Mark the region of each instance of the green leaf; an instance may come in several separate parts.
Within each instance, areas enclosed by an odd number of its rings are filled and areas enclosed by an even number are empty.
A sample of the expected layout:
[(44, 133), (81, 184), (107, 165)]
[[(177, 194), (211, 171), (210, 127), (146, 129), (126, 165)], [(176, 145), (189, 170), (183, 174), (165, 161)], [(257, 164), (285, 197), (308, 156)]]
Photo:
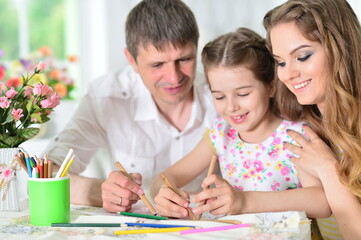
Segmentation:
[(9, 137), (5, 139), (3, 139), (3, 142), (11, 147), (14, 147), (17, 143), (22, 142), (22, 138), (18, 136), (12, 136), (10, 137)]
[(31, 101), (29, 101), (26, 106), (27, 111), (30, 112), (33, 105)]
[(40, 115), (36, 113), (32, 114), (31, 113), (31, 118), (33, 118), (37, 120), (37, 123), (40, 123), (38, 124), (43, 123), (42, 119)]
[(38, 128), (25, 128), (27, 129), (23, 129), (18, 132), (18, 136), (21, 137), (25, 141), (34, 137), (39, 133), (40, 129)]

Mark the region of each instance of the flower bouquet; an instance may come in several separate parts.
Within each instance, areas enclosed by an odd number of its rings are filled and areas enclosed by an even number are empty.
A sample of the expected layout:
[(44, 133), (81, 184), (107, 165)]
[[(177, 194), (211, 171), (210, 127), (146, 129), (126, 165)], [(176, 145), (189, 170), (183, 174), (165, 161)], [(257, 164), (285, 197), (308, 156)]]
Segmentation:
[(40, 130), (38, 127), (34, 127), (35, 124), (41, 124), (49, 121), (49, 115), (57, 105), (59, 105), (61, 97), (48, 86), (41, 82), (35, 82), (33, 86), (30, 81), (37, 75), (44, 71), (46, 65), (44, 63), (40, 62), (35, 68), (33, 73), (30, 75), (22, 76), (21, 83), (17, 81), (12, 81), (12, 79), (8, 79), (5, 83), (0, 81), (0, 148), (10, 148), (17, 147), (22, 143), (29, 139), (35, 137)]

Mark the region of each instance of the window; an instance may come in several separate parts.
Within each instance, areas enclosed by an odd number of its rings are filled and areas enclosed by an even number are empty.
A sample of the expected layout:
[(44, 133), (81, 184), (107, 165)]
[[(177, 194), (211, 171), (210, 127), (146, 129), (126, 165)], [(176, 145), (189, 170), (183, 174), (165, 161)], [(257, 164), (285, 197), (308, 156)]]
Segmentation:
[[(42, 82), (50, 85), (55, 90), (63, 97), (70, 99), (74, 98), (77, 94), (74, 88), (74, 81), (77, 77), (79, 71), (77, 64), (72, 64), (68, 59), (69, 55), (77, 56), (77, 35), (75, 35), (77, 22), (75, 15), (77, 1), (69, 0), (0, 0), (0, 19), (2, 26), (0, 29), (0, 48), (2, 51), (0, 63), (4, 65), (7, 70), (7, 77), (12, 77), (20, 72), (24, 74), (29, 71), (23, 61), (19, 62), (18, 59), (24, 59), (36, 64), (40, 61), (45, 61), (48, 65), (47, 79)], [(16, 64), (21, 65), (16, 70)], [(73, 56), (72, 60), (76, 59)]]

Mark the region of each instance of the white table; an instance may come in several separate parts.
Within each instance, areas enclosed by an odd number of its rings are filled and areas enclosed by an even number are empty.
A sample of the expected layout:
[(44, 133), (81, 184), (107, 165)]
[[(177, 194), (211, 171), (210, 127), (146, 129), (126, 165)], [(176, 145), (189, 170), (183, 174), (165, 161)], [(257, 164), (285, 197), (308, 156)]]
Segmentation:
[[(13, 240), (20, 239), (33, 240), (52, 239), (50, 240), (82, 239), (87, 240), (100, 239), (104, 240), (121, 238), (122, 239), (165, 239), (169, 240), (178, 239), (244, 239), (261, 239), (274, 240), (278, 239), (307, 240), (311, 240), (310, 227), (310, 223), (303, 212), (290, 212), (249, 214), (230, 216), (224, 216), (219, 219), (226, 219), (239, 220), (245, 223), (256, 223), (255, 227), (249, 228), (243, 228), (213, 232), (184, 235), (180, 235), (178, 232), (172, 233), (158, 233), (131, 235), (114, 235), (114, 231), (129, 229), (131, 228), (119, 228), (110, 227), (106, 228), (96, 227), (76, 227), (54, 228), (50, 227), (34, 226), (29, 223), (29, 212), (26, 200), (22, 205), (20, 212), (0, 212), (0, 239)], [(93, 222), (116, 223), (141, 221), (174, 224), (194, 225), (202, 227), (209, 227), (227, 225), (223, 223), (208, 221), (168, 220), (160, 220), (141, 219), (132, 217), (120, 216), (117, 214), (107, 212), (101, 208), (92, 207), (86, 206), (72, 205), (71, 210), (71, 222), (85, 222), (89, 223)], [(133, 212), (144, 213), (145, 207), (140, 203), (133, 208)], [(204, 214), (202, 219), (207, 220), (215, 218), (209, 214)]]

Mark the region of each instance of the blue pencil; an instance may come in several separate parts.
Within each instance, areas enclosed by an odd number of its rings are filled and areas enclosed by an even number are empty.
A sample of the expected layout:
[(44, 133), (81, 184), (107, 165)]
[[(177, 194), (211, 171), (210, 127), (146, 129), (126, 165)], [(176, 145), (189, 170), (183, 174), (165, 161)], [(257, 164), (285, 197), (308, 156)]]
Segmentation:
[(145, 223), (52, 223), (51, 226), (54, 227), (138, 227), (136, 226), (142, 227), (161, 228), (166, 228), (183, 227), (196, 228), (196, 226), (182, 225), (161, 224)]
[(27, 152), (24, 152), (26, 164), (27, 166), (29, 176), (32, 177), (32, 167), (30, 163), (30, 161), (31, 161)]

